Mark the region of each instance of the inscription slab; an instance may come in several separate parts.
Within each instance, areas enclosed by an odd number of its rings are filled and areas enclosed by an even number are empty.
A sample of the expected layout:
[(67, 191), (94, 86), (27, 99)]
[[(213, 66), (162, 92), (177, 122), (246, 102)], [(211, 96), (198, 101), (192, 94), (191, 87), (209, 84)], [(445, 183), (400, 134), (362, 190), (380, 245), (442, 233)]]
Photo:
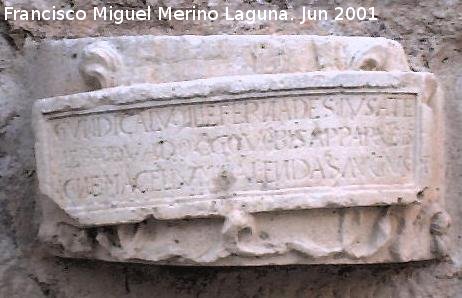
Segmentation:
[[(418, 150), (423, 144), (418, 132), (422, 119), (418, 114), (417, 87), (393, 89), (393, 76), (385, 75), (349, 74), (350, 79), (356, 76), (356, 84), (347, 88), (335, 87), (337, 76), (302, 74), (240, 77), (238, 85), (233, 77), (180, 83), (168, 86), (133, 86), (129, 92), (121, 88), (103, 92), (89, 93), (79, 97), (79, 101), (92, 104), (87, 107), (59, 111), (60, 102), (72, 102), (74, 96), (41, 101), (45, 139), (50, 166), (58, 175), (50, 177), (48, 192), (70, 213), (84, 223), (94, 212), (101, 224), (112, 224), (101, 220), (123, 214), (118, 221), (138, 221), (151, 212), (157, 217), (170, 218), (159, 214), (159, 208), (168, 208), (175, 217), (198, 216), (223, 213), (223, 205), (238, 203), (244, 205), (243, 210), (251, 212), (268, 211), (277, 208), (291, 209), (336, 206), (361, 206), (410, 203), (417, 200), (416, 193), (422, 189), (416, 178), (415, 160), (420, 158)], [(122, 97), (127, 101), (119, 105), (109, 103), (99, 104), (101, 96), (112, 98)], [(384, 85), (374, 89), (365, 87), (381, 75)], [(190, 204), (203, 206), (197, 210), (183, 207)], [(179, 96), (175, 89), (181, 89), (183, 94)], [(320, 86), (313, 86), (314, 78)], [(160, 92), (164, 97), (156, 98)]]
[[(89, 227), (100, 227), (96, 241), (110, 253), (102, 259), (139, 259), (158, 262), (188, 264), (243, 265), (302, 263), (356, 263), (428, 259), (443, 251), (441, 237), (433, 237), (429, 227), (430, 222), (449, 224), (445, 212), (440, 208), (442, 188), (441, 103), (436, 81), (431, 74), (405, 71), (335, 71), (220, 76), (176, 82), (136, 84), (38, 100), (34, 107), (34, 122), (40, 190), (71, 217), (70, 229), (80, 229), (89, 238)], [(399, 218), (407, 225), (414, 218), (425, 218), (420, 226), (398, 231)], [(151, 233), (164, 233), (163, 239), (138, 233), (141, 221)], [(101, 86), (111, 85), (102, 71), (99, 75)], [(41, 238), (50, 234), (44, 227)], [(108, 226), (117, 231), (108, 233)]]

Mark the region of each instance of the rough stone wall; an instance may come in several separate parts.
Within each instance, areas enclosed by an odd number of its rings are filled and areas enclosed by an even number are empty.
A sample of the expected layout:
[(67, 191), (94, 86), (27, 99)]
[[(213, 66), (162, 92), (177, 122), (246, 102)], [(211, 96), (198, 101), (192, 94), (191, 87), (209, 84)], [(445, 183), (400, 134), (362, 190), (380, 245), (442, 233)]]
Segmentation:
[[(460, 135), (462, 124), (462, 2), (457, 0), (427, 1), (305, 1), (291, 0), (261, 1), (236, 1), (226, 2), (230, 9), (262, 6), (298, 9), (304, 4), (318, 7), (349, 6), (375, 6), (379, 22), (321, 22), (304, 25), (294, 23), (266, 22), (251, 25), (237, 22), (142, 22), (119, 25), (104, 23), (0, 22), (0, 285), (0, 297), (461, 297), (462, 225), (462, 206), (460, 199), (462, 192), (462, 142)], [(447, 188), (446, 204), (452, 219), (451, 237), (453, 246), (448, 260), (405, 264), (358, 266), (299, 266), (244, 268), (189, 268), (110, 263), (56, 258), (49, 255), (36, 239), (40, 210), (36, 208), (37, 186), (30, 115), (33, 99), (28, 94), (28, 83), (22, 74), (29, 67), (22, 59), (25, 49), (45, 38), (72, 38), (90, 36), (134, 35), (140, 34), (170, 35), (193, 34), (297, 34), (381, 36), (399, 41), (404, 47), (414, 71), (433, 71), (439, 78), (446, 92)], [(122, 8), (150, 5), (167, 5), (180, 8), (213, 6), (218, 9), (224, 5), (222, 1), (142, 0), (85, 1), (81, 0), (38, 0), (32, 1), (6, 0), (0, 5), (12, 5), (25, 8), (70, 7), (85, 9), (104, 2)]]

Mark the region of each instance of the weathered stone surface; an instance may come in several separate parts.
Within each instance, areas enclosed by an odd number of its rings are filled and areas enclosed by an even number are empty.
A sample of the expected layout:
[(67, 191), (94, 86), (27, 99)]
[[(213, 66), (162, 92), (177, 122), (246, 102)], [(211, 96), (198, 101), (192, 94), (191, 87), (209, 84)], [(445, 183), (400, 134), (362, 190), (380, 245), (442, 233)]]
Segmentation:
[[(41, 237), (49, 243), (55, 233), (65, 238), (79, 238), (67, 242), (65, 254), (124, 261), (149, 261), (177, 264), (244, 265), (307, 263), (374, 263), (430, 259), (446, 254), (445, 236), (449, 220), (443, 208), (441, 114), (441, 93), (432, 74), (410, 72), (400, 46), (385, 39), (251, 36), (241, 37), (188, 37), (110, 38), (103, 41), (76, 40), (71, 43), (86, 45), (74, 76), (96, 79), (99, 87), (130, 85), (39, 100), (34, 107), (38, 172), (41, 191), (75, 220), (58, 227), (59, 217), (51, 214), (42, 225)], [(186, 53), (187, 57), (171, 56), (162, 64), (157, 59), (145, 59), (138, 73), (139, 56), (133, 57), (127, 43), (134, 47), (135, 42), (172, 45), (176, 53)], [(200, 47), (211, 42), (220, 45), (199, 57), (189, 52), (201, 52)], [(159, 63), (166, 68), (156, 76), (146, 76), (150, 67), (156, 68)], [(80, 226), (101, 226), (93, 237)], [(235, 44), (221, 60), (215, 55), (231, 44)], [(234, 50), (243, 53), (241, 61), (233, 64)], [(121, 66), (130, 59), (134, 76)], [(218, 67), (208, 68), (209, 61), (218, 62)], [(63, 48), (56, 41), (50, 47)], [(263, 59), (254, 53), (263, 50)], [(264, 63), (278, 58), (279, 63)], [(180, 68), (187, 70), (177, 77)], [(100, 248), (92, 247), (95, 240)]]
[[(161, 37), (149, 36), (67, 40), (42, 42), (41, 47), (29, 54), (34, 63), (29, 69), (30, 81), (37, 98), (68, 94), (108, 87), (141, 83), (158, 83), (206, 78), (219, 76), (322, 71), (347, 70), (409, 71), (402, 47), (396, 42), (382, 38), (301, 36), (236, 36), (216, 35), (199, 37), (193, 36)], [(43, 74), (47, 72), (39, 83), (32, 78), (38, 73)], [(62, 81), (64, 73), (67, 79)]]

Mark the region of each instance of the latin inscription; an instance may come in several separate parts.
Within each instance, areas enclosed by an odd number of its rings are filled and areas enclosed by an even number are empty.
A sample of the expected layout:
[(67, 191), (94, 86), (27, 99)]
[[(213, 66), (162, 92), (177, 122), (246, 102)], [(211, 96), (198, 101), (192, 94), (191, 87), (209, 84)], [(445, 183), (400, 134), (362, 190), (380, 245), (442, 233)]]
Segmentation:
[(416, 117), (416, 97), (409, 94), (367, 93), (339, 94), (314, 94), (174, 105), (93, 113), (49, 120), (53, 144), (52, 148), (59, 171), (59, 193), (69, 200), (100, 200), (117, 198), (144, 199), (208, 195), (232, 196), (239, 192), (249, 192), (311, 187), (361, 185), (388, 185), (412, 183)]

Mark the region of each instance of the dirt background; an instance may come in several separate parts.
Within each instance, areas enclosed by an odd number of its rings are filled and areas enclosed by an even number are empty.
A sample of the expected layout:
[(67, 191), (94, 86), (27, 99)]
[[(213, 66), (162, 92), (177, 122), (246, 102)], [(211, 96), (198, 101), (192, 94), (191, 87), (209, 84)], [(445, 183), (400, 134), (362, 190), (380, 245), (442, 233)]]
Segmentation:
[[(260, 22), (250, 25), (242, 22), (172, 22), (166, 21), (134, 22), (118, 25), (102, 22), (20, 22), (0, 21), (0, 297), (462, 297), (461, 267), (462, 255), (462, 182), (462, 0), (391, 1), (302, 1), (294, 0), (194, 1), (116, 0), (110, 1), (88, 0), (14, 0), (0, 2), (1, 12), (5, 5), (28, 9), (48, 8), (54, 5), (58, 8), (90, 9), (94, 5), (112, 5), (118, 8), (140, 8), (150, 4), (186, 8), (192, 7), (222, 9), (227, 4), (231, 10), (259, 7), (291, 9), (296, 15), (303, 5), (333, 10), (333, 6), (375, 6), (378, 22), (317, 22), (304, 25), (281, 22)], [(42, 40), (94, 36), (137, 35), (141, 34), (168, 35), (195, 34), (301, 34), (379, 36), (397, 40), (403, 45), (413, 70), (433, 72), (438, 76), (445, 90), (447, 160), (446, 175), (447, 188), (446, 203), (452, 219), (451, 237), (452, 245), (450, 257), (446, 260), (400, 264), (353, 266), (291, 266), (248, 268), (192, 268), (110, 263), (56, 258), (48, 254), (36, 239), (40, 214), (37, 202), (37, 184), (33, 146), (33, 136), (30, 122), (32, 98), (28, 95), (28, 83), (22, 74), (28, 66), (23, 59), (24, 44), (38, 43)]]

